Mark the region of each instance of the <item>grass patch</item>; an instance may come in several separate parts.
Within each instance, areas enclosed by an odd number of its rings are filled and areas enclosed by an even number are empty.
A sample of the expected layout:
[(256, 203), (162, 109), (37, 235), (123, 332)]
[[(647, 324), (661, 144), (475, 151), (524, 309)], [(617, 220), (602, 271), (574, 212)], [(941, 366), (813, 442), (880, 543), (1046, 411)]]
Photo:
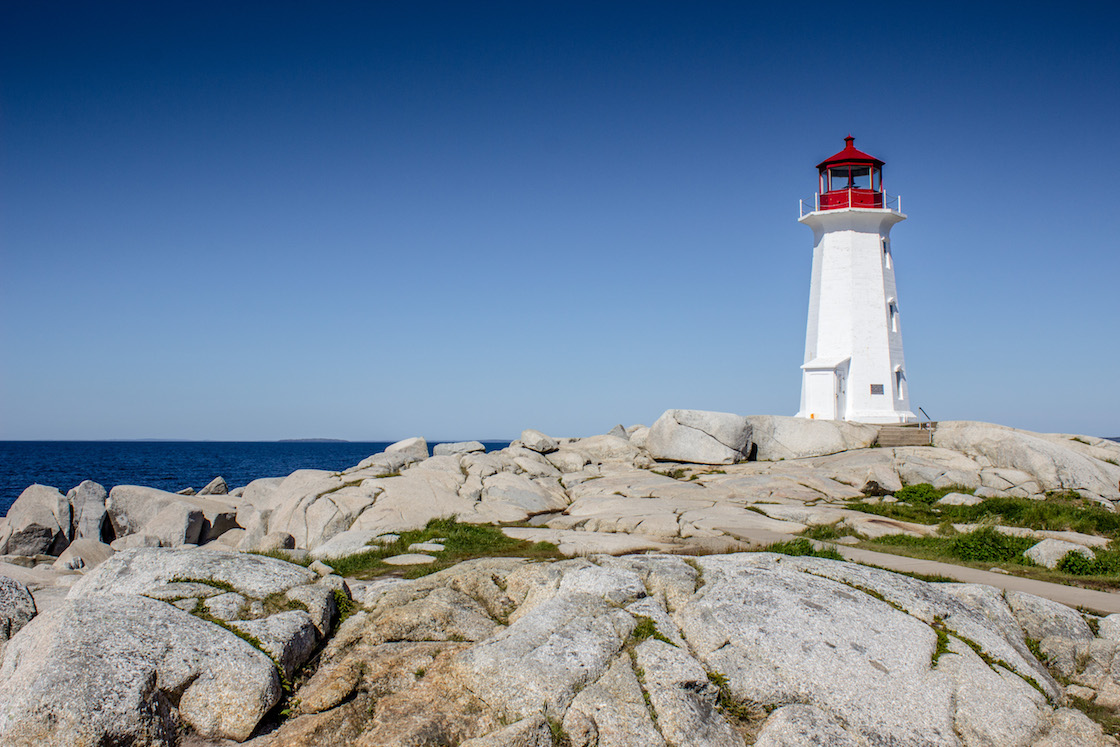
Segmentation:
[(907, 535), (886, 535), (868, 543), (893, 548), (904, 548), (926, 552), (942, 558), (946, 557), (961, 561), (972, 561), (980, 563), (1027, 562), (1022, 553), (1038, 542), (1034, 538), (1015, 537), (1001, 533), (990, 527), (982, 527), (975, 531), (950, 537), (934, 536), (915, 537)]
[(775, 543), (763, 548), (762, 551), (771, 552), (792, 556), (800, 556), (815, 557), (839, 560), (844, 560), (843, 556), (834, 548), (816, 549), (810, 540), (805, 538), (799, 538), (790, 541)]
[(570, 738), (563, 728), (561, 722), (549, 716), (547, 722), (550, 730), (551, 740), (553, 747), (571, 747), (572, 743)]
[(937, 636), (936, 648), (931, 657), (931, 669), (936, 666), (940, 657), (944, 654), (949, 652), (949, 636), (943, 622), (938, 618), (932, 626)]
[(332, 591), (335, 603), (337, 620), (335, 621), (334, 626), (336, 628), (357, 611), (357, 606), (350, 596), (338, 588)]
[[(1016, 537), (1002, 534), (990, 527), (982, 527), (976, 531), (951, 537), (937, 536), (914, 537), (905, 535), (889, 535), (859, 543), (859, 547), (894, 554), (956, 564), (986, 570), (996, 564), (1018, 576), (1114, 592), (1120, 585), (1120, 551), (1106, 550), (1094, 550), (1102, 560), (1099, 564), (1086, 560), (1089, 566), (1081, 565), (1081, 557), (1076, 561), (1078, 570), (1088, 571), (1082, 576), (1059, 568), (1051, 569), (1036, 565), (1022, 555), (1023, 551), (1037, 543), (1037, 539)], [(953, 581), (946, 577), (906, 574), (928, 581)]]
[(300, 558), (290, 556), (291, 550), (269, 550), (267, 551), (249, 551), (245, 554), (251, 554), (274, 559), (302, 566), (307, 568), (314, 560), (309, 556)]
[(1070, 695), (1068, 701), (1070, 706), (1081, 711), (1092, 720), (1101, 726), (1105, 734), (1114, 737), (1120, 737), (1120, 714), (1108, 707)]
[(305, 603), (297, 600), (288, 599), (284, 592), (278, 592), (269, 595), (261, 600), (264, 610), (264, 616), (268, 616), (281, 612), (293, 610), (298, 610), (309, 611)]
[(631, 634), (634, 643), (638, 644), (647, 639), (651, 638), (668, 644), (675, 647), (676, 645), (657, 630), (656, 623), (651, 618), (644, 616), (635, 616), (637, 620), (637, 624)]
[[(459, 523), (454, 519), (432, 519), (423, 529), (399, 532), (397, 541), (381, 546), (371, 546), (368, 550), (347, 557), (332, 559), (329, 563), (336, 573), (347, 577), (369, 578), (390, 573), (401, 573), (408, 578), (415, 578), (439, 571), (465, 560), (481, 557), (524, 557), (544, 559), (563, 558), (554, 544), (545, 542), (534, 543), (509, 537), (502, 532), (500, 527)], [(429, 564), (402, 568), (385, 564), (383, 559), (409, 552), (408, 547), (414, 543), (431, 541), (439, 538), (445, 549), (431, 554), (437, 559)]]
[(689, 469), (681, 467), (668, 470), (650, 470), (655, 474), (672, 478), (673, 479), (679, 480), (685, 477), (689, 474)]
[[(1074, 491), (1049, 493), (1045, 500), (1035, 500), (1024, 498), (989, 498), (974, 506), (934, 505), (922, 502), (876, 503), (872, 504), (857, 502), (849, 506), (867, 513), (921, 524), (1001, 522), (1005, 525), (1052, 531), (1073, 531), (1107, 537), (1113, 539), (1120, 538), (1120, 515), (1084, 499)], [(935, 491), (944, 494), (953, 491), (949, 489)], [(909, 486), (902, 491), (919, 486)]]
[(226, 592), (240, 593), (233, 585), (226, 581), (204, 578), (198, 578), (178, 576), (174, 576), (168, 583), (191, 583), (204, 585), (219, 589)]
[(834, 541), (845, 536), (858, 536), (856, 532), (846, 527), (840, 527), (838, 522), (830, 524), (811, 525), (798, 536), (800, 537), (812, 540), (825, 541)]
[(767, 708), (756, 703), (744, 702), (736, 698), (731, 691), (727, 677), (719, 672), (714, 671), (707, 673), (708, 680), (718, 689), (717, 707), (724, 715), (744, 728), (749, 732), (755, 730), (750, 727), (765, 720), (772, 708)]

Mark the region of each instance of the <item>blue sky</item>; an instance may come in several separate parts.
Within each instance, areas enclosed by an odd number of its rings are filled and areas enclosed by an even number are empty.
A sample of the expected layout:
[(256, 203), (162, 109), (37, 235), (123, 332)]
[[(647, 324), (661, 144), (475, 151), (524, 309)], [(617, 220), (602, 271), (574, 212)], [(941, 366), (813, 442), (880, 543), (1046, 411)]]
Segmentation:
[(811, 231), (797, 223), (797, 201), (816, 190), (815, 165), (855, 134), (858, 147), (886, 161), (885, 183), (910, 217), (892, 232), (912, 403), (938, 419), (980, 419), (1036, 430), (1120, 435), (1117, 204), (1120, 200), (1120, 58), (1113, 38), (1120, 12), (1109, 2), (1036, 5), (897, 4), (848, 9), (829, 4), (663, 3), (39, 3), (7, 4), (0, 45), (0, 439), (199, 438), (509, 438), (528, 426), (565, 436), (604, 432), (616, 423), (652, 422), (667, 407), (792, 415), (798, 407), (812, 244)]

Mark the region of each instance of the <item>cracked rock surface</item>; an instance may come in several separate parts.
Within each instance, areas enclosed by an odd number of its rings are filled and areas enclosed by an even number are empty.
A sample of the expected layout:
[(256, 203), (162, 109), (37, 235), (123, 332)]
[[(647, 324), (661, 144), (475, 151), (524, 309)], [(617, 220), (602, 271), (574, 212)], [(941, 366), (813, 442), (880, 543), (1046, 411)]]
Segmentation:
[[(259, 737), (253, 747), (303, 745), (536, 744), (548, 723), (575, 746), (670, 745), (953, 745), (1116, 744), (1081, 713), (1064, 708), (1064, 692), (1027, 648), (1017, 613), (994, 588), (959, 584), (933, 584), (839, 561), (746, 553), (685, 558), (664, 555), (602, 556), (544, 563), (511, 559), (475, 560), (418, 580), (386, 584), (362, 598), (365, 610), (351, 618), (323, 651), (320, 668), (296, 695), (300, 702), (296, 715), (273, 733)], [(1036, 605), (1031, 617), (1047, 613)]]

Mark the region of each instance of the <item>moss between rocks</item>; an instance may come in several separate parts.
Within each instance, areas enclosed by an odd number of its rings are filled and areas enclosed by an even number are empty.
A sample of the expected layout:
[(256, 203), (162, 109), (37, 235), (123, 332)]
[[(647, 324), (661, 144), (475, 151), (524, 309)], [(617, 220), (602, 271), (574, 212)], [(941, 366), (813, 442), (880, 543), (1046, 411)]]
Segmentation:
[(231, 583), (224, 581), (215, 579), (175, 576), (167, 583), (192, 583), (204, 585), (219, 589), (227, 592), (240, 593)]
[[(367, 550), (347, 557), (331, 559), (329, 563), (336, 573), (346, 577), (369, 578), (390, 573), (398, 573), (407, 578), (416, 578), (442, 570), (465, 560), (483, 557), (526, 557), (538, 559), (558, 559), (563, 558), (555, 544), (544, 542), (534, 543), (509, 537), (502, 532), (499, 526), (458, 523), (454, 518), (432, 519), (423, 529), (399, 532), (399, 539), (387, 545), (372, 546)], [(405, 568), (384, 564), (384, 559), (409, 552), (409, 546), (415, 543), (437, 540), (445, 547), (443, 551), (428, 553), (437, 558), (433, 563)]]

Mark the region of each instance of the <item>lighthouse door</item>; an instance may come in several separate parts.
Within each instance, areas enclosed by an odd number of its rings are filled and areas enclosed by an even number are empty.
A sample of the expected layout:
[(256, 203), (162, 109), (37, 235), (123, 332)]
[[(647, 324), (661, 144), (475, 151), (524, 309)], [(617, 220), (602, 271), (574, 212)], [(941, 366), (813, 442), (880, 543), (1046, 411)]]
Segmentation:
[(835, 381), (836, 400), (835, 411), (837, 420), (844, 420), (846, 411), (846, 372), (843, 367), (836, 370)]

